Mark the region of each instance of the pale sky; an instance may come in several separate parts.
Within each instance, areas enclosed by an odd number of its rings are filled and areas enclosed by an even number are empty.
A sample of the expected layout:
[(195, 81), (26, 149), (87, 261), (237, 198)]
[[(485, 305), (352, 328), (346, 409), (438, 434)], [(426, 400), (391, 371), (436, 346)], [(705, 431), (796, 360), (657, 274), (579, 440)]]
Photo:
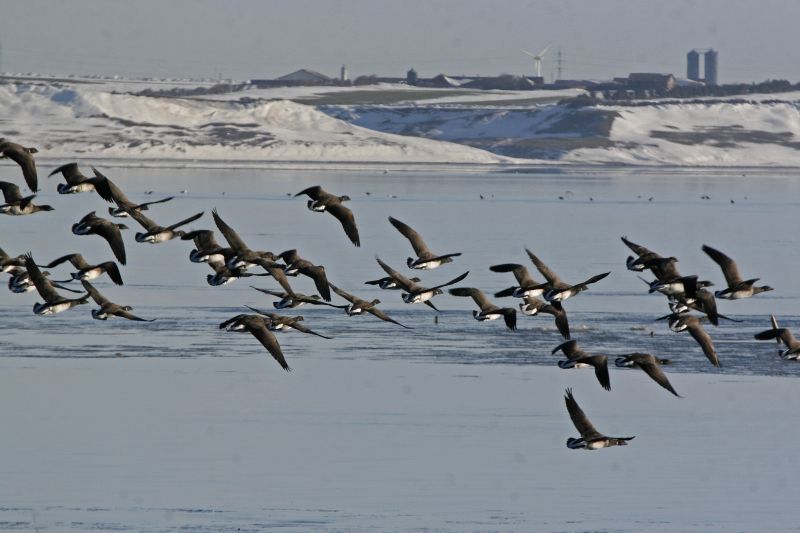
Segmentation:
[(0, 69), (4, 72), (174, 77), (274, 78), (303, 67), (338, 77), (340, 65), (346, 64), (351, 77), (366, 74), (402, 77), (411, 66), (423, 77), (439, 74), (533, 74), (533, 61), (519, 49), (535, 52), (552, 43), (542, 66), (548, 82), (555, 77), (557, 50), (562, 49), (563, 78), (608, 79), (634, 72), (661, 72), (686, 77), (686, 53), (693, 48), (713, 48), (719, 51), (719, 82), (775, 80), (800, 81), (800, 0), (484, 0), (337, 0), (132, 0), (4, 0), (0, 9)]

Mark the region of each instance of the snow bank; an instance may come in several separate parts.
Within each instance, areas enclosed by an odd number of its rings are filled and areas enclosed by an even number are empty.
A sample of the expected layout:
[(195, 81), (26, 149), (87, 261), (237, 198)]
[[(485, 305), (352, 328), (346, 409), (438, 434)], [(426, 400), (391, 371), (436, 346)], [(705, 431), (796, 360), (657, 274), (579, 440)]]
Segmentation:
[(287, 101), (277, 101), (248, 105), (236, 103), (147, 97), (45, 85), (9, 84), (0, 87), (0, 107), (6, 110), (5, 135), (39, 147), (43, 158), (73, 158), (77, 156), (111, 158), (212, 159), (351, 162), (468, 163), (487, 164), (510, 163), (510, 159), (470, 147), (417, 138), (404, 137), (372, 131), (335, 119), (311, 107)]

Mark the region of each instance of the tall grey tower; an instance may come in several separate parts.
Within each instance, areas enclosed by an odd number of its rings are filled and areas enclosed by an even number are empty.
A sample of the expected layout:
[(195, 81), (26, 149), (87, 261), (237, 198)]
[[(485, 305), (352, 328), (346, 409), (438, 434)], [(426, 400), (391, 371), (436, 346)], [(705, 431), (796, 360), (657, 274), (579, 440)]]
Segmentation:
[(691, 80), (698, 81), (700, 80), (700, 53), (696, 50), (691, 50), (687, 55), (687, 78)]
[(704, 55), (704, 73), (705, 83), (710, 86), (716, 86), (718, 83), (718, 52), (712, 49), (708, 49)]

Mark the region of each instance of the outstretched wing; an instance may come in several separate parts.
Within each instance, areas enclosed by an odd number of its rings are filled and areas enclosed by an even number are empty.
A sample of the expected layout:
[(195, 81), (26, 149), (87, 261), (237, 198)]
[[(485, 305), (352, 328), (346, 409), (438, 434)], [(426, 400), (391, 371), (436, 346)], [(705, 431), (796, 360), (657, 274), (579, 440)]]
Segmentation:
[(17, 185), (10, 182), (0, 181), (0, 191), (1, 189), (6, 203), (13, 203), (22, 200), (23, 198), (20, 188)]
[(321, 186), (312, 186), (301, 191), (293, 196), (296, 197), (304, 194), (315, 200), (322, 190)]
[(163, 228), (154, 221), (146, 216), (140, 211), (135, 209), (130, 208), (126, 208), (125, 211), (143, 227), (146, 232), (157, 231)]
[(124, 265), (126, 264), (126, 254), (120, 228), (114, 223), (104, 219), (98, 218), (98, 221), (93, 224), (92, 227), (94, 232), (104, 238), (109, 244), (117, 260)]
[(353, 244), (358, 247), (360, 246), (360, 240), (358, 231), (352, 211), (341, 203), (336, 203), (336, 204), (329, 206), (326, 210), (339, 220), (346, 234)]
[(212, 212), (213, 218), (218, 228), (228, 243), (230, 247), (234, 249), (237, 253), (249, 249), (233, 228), (232, 228), (223, 221), (214, 207)]
[(102, 307), (102, 306), (113, 303), (105, 297), (91, 284), (85, 280), (80, 280), (84, 288), (89, 294), (96, 304)]
[(530, 259), (542, 275), (551, 285), (555, 286), (562, 283), (559, 277), (553, 272), (535, 255), (528, 249), (526, 247), (526, 251)]
[(449, 293), (454, 296), (465, 297), (471, 297), (480, 308), (483, 311), (491, 310), (497, 307), (490, 302), (483, 292), (477, 288), (467, 287), (460, 287), (458, 288), (450, 289)]
[(729, 287), (734, 287), (742, 282), (742, 279), (736, 264), (732, 259), (723, 253), (707, 245), (703, 245), (702, 249), (706, 254), (710, 256), (712, 260), (718, 264), (722, 270)]
[(676, 396), (681, 397), (675, 390), (669, 381), (666, 375), (661, 368), (655, 356), (649, 355), (649, 357), (642, 357), (637, 361), (640, 368), (653, 380), (661, 386)]
[(5, 156), (14, 161), (21, 167), (25, 181), (31, 191), (36, 192), (38, 185), (38, 177), (34, 159), (31, 153), (19, 144), (9, 142), (2, 147), (2, 152)]
[(89, 266), (84, 259), (81, 254), (77, 253), (73, 253), (62, 256), (52, 261), (43, 267), (47, 268), (53, 268), (63, 263), (68, 261), (76, 268), (80, 269), (85, 268)]
[(639, 256), (651, 255), (657, 255), (652, 251), (645, 247), (628, 240), (626, 236), (622, 236), (621, 239), (631, 250)]
[(438, 285), (434, 287), (429, 288), (428, 290), (433, 290), (440, 289), (447, 286), (457, 283), (461, 281), (467, 277), (469, 273), (469, 271), (466, 272), (451, 280), (443, 284)]
[(567, 409), (571, 419), (576, 428), (584, 440), (592, 440), (598, 438), (602, 438), (603, 436), (592, 424), (577, 403), (572, 394), (572, 391), (569, 387), (566, 391), (565, 400)]
[(415, 283), (392, 268), (378, 257), (376, 255), (376, 260), (383, 270), (399, 285), (405, 290), (410, 292), (414, 290)]
[(687, 328), (690, 334), (701, 347), (705, 355), (714, 366), (719, 367), (721, 366), (712, 341), (711, 337), (705, 330), (700, 323), (698, 319), (689, 323)]
[(42, 298), (49, 303), (55, 302), (64, 299), (53, 287), (51, 283), (41, 272), (33, 259), (32, 255), (30, 252), (24, 256), (25, 266), (31, 280)]
[(316, 289), (325, 301), (331, 301), (330, 286), (329, 282), (327, 279), (324, 267), (322, 266), (308, 266), (301, 269), (302, 273), (309, 277), (314, 281)]
[(398, 325), (406, 329), (413, 329), (393, 319), (380, 310), (373, 306), (365, 310), (384, 321), (390, 322)]
[(390, 223), (404, 236), (409, 240), (415, 253), (419, 256), (431, 253), (421, 236), (414, 230), (406, 224), (392, 217), (388, 217)]
[(168, 226), (166, 229), (171, 231), (176, 229), (179, 227), (194, 221), (198, 219), (203, 216), (204, 212), (200, 212), (172, 225)]
[(254, 320), (248, 321), (248, 328), (251, 333), (267, 350), (280, 365), (284, 370), (289, 371), (291, 370), (283, 354), (279, 344), (274, 334), (270, 332), (262, 320), (258, 318), (258, 321)]
[(329, 283), (330, 288), (337, 294), (341, 297), (351, 302), (352, 303), (356, 303), (359, 299), (334, 285)]

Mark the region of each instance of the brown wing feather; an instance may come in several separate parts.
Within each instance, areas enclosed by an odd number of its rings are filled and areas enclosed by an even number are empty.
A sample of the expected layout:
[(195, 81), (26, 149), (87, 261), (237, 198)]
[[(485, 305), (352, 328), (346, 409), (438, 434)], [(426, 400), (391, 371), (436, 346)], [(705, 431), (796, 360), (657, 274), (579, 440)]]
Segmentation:
[(419, 256), (431, 253), (421, 236), (414, 230), (406, 224), (392, 217), (389, 218), (390, 223), (404, 236), (409, 240), (415, 253)]
[(353, 244), (358, 247), (360, 246), (360, 240), (358, 231), (352, 211), (341, 203), (336, 203), (336, 204), (329, 206), (326, 210), (339, 220), (346, 234)]
[(2, 145), (2, 153), (7, 157), (15, 162), (21, 167), (25, 181), (30, 190), (34, 192), (38, 190), (38, 177), (34, 159), (31, 153), (22, 146), (15, 143), (7, 142)]
[(33, 259), (32, 255), (29, 253), (24, 256), (25, 267), (31, 280), (42, 298), (48, 303), (60, 301), (64, 299), (54, 288), (51, 283), (41, 272)]
[(279, 344), (274, 334), (268, 330), (263, 321), (257, 317), (252, 317), (253, 320), (247, 320), (247, 328), (251, 333), (267, 350), (280, 365), (283, 369), (287, 371), (291, 370), (283, 354)]
[(93, 224), (93, 231), (105, 239), (109, 244), (117, 260), (124, 265), (126, 264), (126, 255), (123, 241), (120, 229), (116, 224), (107, 220), (99, 219), (101, 222)]
[(249, 249), (245, 243), (233, 229), (222, 220), (215, 207), (212, 213), (215, 223), (230, 247), (234, 249), (238, 253)]
[(380, 258), (376, 256), (376, 260), (383, 270), (399, 285), (405, 290), (409, 292), (413, 292), (418, 286), (408, 278), (393, 269), (387, 264), (383, 262)]
[(654, 356), (647, 354), (648, 356), (639, 358), (637, 361), (638, 366), (652, 379), (661, 386), (676, 396), (679, 396), (669, 381), (666, 375), (661, 368), (657, 360)]
[(200, 212), (185, 219), (181, 221), (171, 225), (166, 228), (168, 230), (174, 230), (181, 226), (185, 225), (194, 221), (202, 217), (205, 212)]
[(91, 284), (85, 280), (80, 280), (84, 288), (89, 294), (98, 306), (102, 306), (113, 303), (105, 297)]
[(406, 329), (413, 329), (393, 319), (380, 310), (373, 306), (365, 310), (382, 320), (396, 324)]
[(10, 182), (0, 181), (0, 191), (1, 189), (6, 203), (14, 203), (23, 199), (23, 196), (20, 189), (17, 185)]
[(710, 258), (720, 266), (729, 287), (734, 287), (743, 281), (736, 264), (732, 259), (723, 253), (707, 245), (703, 245), (702, 249)]
[(572, 422), (578, 431), (585, 440), (590, 440), (604, 436), (592, 425), (592, 424), (575, 400), (571, 389), (566, 389), (565, 403)]
[(530, 259), (542, 275), (551, 285), (555, 286), (559, 284), (563, 283), (557, 275), (553, 272), (535, 255), (531, 251), (526, 248), (526, 251)]
[(451, 295), (463, 297), (472, 297), (475, 303), (479, 306), (482, 311), (492, 311), (498, 307), (491, 303), (482, 291), (476, 288), (468, 287), (460, 287), (458, 288), (450, 289), (449, 292)]
[(713, 342), (710, 336), (705, 330), (697, 319), (688, 322), (688, 330), (691, 335), (701, 347), (706, 356), (713, 365), (718, 367), (721, 366), (713, 344)]

